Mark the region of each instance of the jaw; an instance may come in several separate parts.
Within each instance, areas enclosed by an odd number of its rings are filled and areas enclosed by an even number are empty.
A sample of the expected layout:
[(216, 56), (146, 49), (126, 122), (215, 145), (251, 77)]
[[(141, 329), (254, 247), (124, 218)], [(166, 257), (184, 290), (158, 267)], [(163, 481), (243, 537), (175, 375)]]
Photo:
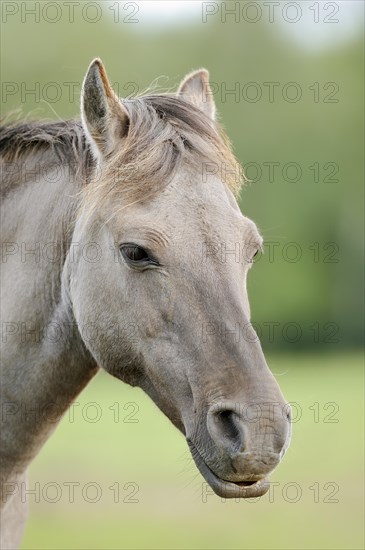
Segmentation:
[(190, 450), (196, 465), (201, 474), (216, 494), (223, 498), (253, 498), (262, 496), (269, 490), (270, 486), (269, 480), (267, 476), (255, 481), (232, 482), (219, 478), (208, 466), (191, 440), (187, 440)]

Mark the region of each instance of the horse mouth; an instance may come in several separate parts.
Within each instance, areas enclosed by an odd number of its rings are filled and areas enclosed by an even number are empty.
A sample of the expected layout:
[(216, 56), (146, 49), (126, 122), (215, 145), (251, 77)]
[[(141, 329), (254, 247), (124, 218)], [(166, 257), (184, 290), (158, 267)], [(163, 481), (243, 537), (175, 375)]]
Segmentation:
[(189, 440), (187, 440), (192, 455), (196, 465), (201, 474), (216, 494), (223, 498), (252, 498), (259, 497), (267, 493), (270, 487), (269, 480), (267, 476), (255, 481), (244, 481), (234, 482), (225, 480), (218, 477), (209, 467), (193, 443)]

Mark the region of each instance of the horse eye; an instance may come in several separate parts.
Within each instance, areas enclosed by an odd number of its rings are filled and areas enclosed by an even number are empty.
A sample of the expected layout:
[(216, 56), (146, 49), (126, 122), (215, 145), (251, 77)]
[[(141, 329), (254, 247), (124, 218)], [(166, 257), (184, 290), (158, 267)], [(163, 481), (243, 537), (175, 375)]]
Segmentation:
[(153, 258), (152, 258), (146, 250), (139, 246), (134, 244), (124, 244), (126, 245), (121, 245), (120, 250), (123, 257), (129, 264), (136, 265), (140, 264), (141, 265), (150, 265), (148, 264), (158, 265), (158, 262)]

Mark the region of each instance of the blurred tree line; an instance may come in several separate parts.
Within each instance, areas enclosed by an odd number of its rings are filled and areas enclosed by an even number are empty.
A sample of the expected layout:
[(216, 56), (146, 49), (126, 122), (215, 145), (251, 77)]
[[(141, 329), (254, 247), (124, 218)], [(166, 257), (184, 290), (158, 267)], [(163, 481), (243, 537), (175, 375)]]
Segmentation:
[(8, 16), (2, 23), (2, 114), (21, 106), (23, 114), (35, 118), (64, 118), (78, 116), (81, 82), (90, 60), (97, 55), (103, 59), (110, 78), (121, 96), (146, 89), (158, 76), (157, 86), (172, 89), (188, 71), (203, 66), (209, 69), (220, 117), (251, 182), (243, 190), (240, 203), (243, 213), (256, 221), (266, 241), (264, 249), (249, 277), (249, 290), (253, 320), (266, 349), (300, 347), (332, 350), (361, 345), (363, 334), (363, 177), (364, 145), (363, 122), (363, 70), (362, 35), (329, 49), (304, 49), (288, 38), (281, 25), (263, 20), (253, 24), (215, 17), (204, 23), (198, 17), (178, 27), (156, 21), (153, 28), (142, 22), (115, 21), (103, 2), (103, 16), (95, 24), (82, 17), (76, 8), (72, 23), (65, 9), (57, 22), (51, 23), (42, 18), (37, 22), (33, 16)]

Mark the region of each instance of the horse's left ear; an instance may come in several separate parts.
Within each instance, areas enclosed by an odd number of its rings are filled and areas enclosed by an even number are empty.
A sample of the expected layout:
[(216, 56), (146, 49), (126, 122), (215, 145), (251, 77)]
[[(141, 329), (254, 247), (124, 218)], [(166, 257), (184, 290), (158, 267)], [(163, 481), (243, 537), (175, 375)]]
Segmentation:
[(215, 119), (215, 115), (216, 109), (212, 91), (209, 82), (209, 72), (205, 69), (201, 69), (188, 74), (182, 81), (178, 89), (177, 95), (190, 102), (203, 111), (213, 120)]

